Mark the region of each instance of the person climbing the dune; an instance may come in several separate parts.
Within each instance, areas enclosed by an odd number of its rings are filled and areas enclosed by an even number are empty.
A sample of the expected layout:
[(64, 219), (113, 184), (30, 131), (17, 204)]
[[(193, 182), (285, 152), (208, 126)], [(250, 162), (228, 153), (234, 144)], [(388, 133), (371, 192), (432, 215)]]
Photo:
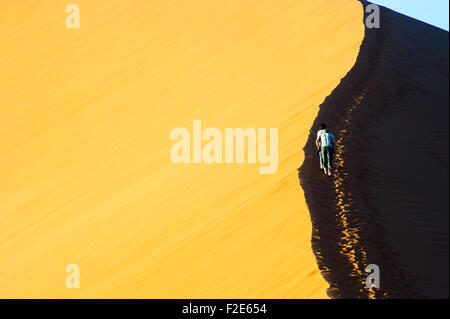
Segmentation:
[[(331, 134), (327, 128), (325, 128), (320, 136), (320, 145), (321, 149), (320, 153), (321, 153), (322, 164), (324, 171), (326, 175), (331, 176), (331, 172), (333, 160), (333, 156), (335, 143), (335, 138), (333, 134)], [(319, 143), (318, 140), (317, 143)]]
[(320, 143), (320, 138), (323, 133), (323, 132), (326, 128), (326, 124), (323, 123), (319, 125), (319, 129), (317, 133), (316, 142), (317, 150), (317, 154), (319, 154), (319, 158), (320, 168), (322, 171), (324, 168), (322, 158)]

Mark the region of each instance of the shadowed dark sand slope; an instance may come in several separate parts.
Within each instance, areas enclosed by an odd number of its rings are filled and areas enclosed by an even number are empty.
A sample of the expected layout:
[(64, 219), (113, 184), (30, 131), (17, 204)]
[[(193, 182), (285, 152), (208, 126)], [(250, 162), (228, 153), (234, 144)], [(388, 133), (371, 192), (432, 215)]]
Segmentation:
[[(340, 298), (448, 298), (448, 218), (449, 208), (448, 193), (449, 187), (448, 176), (449, 52), (448, 32), (383, 8), (381, 10), (381, 29), (368, 29), (355, 66), (321, 106), (305, 148), (305, 160), (299, 172), (301, 182), (311, 214), (313, 225), (313, 248), (323, 275), (330, 284), (329, 296)], [(338, 141), (335, 156), (335, 170), (329, 179), (320, 171), (314, 144), (318, 123), (326, 123)], [(374, 290), (365, 289), (366, 267), (369, 263), (380, 266), (381, 288)]]

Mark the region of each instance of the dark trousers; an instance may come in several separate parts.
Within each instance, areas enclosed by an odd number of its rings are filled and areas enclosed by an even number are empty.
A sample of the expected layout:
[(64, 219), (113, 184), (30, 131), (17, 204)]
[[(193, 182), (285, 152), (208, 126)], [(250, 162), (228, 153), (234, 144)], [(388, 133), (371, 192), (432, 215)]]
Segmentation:
[(321, 166), (325, 168), (331, 168), (333, 163), (333, 156), (334, 148), (332, 147), (322, 147), (321, 150), (321, 156), (322, 164)]

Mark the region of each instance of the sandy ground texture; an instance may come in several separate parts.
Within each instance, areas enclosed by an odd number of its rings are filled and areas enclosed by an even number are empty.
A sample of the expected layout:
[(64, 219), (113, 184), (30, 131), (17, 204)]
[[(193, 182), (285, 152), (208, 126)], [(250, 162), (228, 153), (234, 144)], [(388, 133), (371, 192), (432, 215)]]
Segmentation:
[[(353, 0), (188, 1), (80, 0), (80, 29), (67, 29), (65, 25), (67, 1), (53, 0), (0, 1), (0, 179), (0, 297), (47, 298), (51, 297), (170, 298), (325, 298), (327, 283), (320, 273), (311, 246), (311, 220), (295, 171), (305, 158), (302, 150), (320, 105), (355, 63), (364, 35), (362, 4)], [(279, 168), (274, 175), (260, 175), (256, 164), (172, 164), (169, 155), (173, 142), (169, 140), (170, 131), (178, 126), (192, 130), (192, 120), (201, 120), (204, 127), (231, 128), (279, 128)], [(81, 272), (79, 289), (65, 288), (67, 264), (78, 264)]]
[[(449, 67), (449, 43), (448, 32), (383, 8), (380, 29), (368, 29), (355, 66), (334, 92), (322, 104), (305, 148), (306, 159), (300, 171), (300, 177), (311, 213), (314, 227), (313, 245), (320, 267), (331, 286), (329, 293), (332, 297), (349, 298), (448, 298), (449, 270), (448, 239), (449, 221), (448, 181)], [(326, 122), (337, 139), (334, 174), (330, 179), (320, 173), (314, 142), (318, 124)], [(365, 268), (368, 264), (377, 264), (380, 270), (380, 289), (365, 289), (366, 274)]]

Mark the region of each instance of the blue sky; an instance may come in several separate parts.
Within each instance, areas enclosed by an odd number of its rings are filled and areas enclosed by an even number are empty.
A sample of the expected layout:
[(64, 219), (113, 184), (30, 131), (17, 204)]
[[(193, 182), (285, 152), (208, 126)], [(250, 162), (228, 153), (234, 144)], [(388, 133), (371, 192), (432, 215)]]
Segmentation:
[(449, 30), (449, 0), (369, 0), (370, 2), (384, 6), (401, 13), (419, 20), (429, 23), (442, 29)]

